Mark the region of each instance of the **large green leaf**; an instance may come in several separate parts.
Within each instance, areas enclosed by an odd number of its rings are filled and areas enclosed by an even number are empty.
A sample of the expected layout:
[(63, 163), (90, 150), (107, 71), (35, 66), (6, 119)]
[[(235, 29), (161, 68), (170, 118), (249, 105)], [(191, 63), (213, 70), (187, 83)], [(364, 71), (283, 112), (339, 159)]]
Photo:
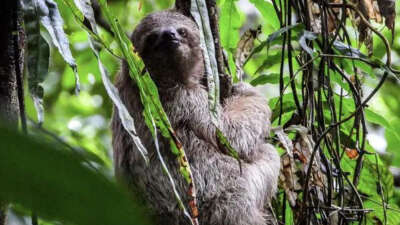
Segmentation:
[(107, 176), (90, 168), (81, 160), (82, 156), (66, 150), (55, 144), (45, 144), (40, 140), (24, 136), (12, 130), (0, 128), (0, 198), (9, 202), (20, 204), (26, 208), (33, 210), (42, 218), (52, 220), (57, 220), (80, 225), (103, 225), (150, 224), (146, 216), (146, 212), (140, 204), (118, 186)]
[[(277, 84), (279, 83), (280, 75), (277, 73), (273, 73), (269, 74), (262, 74), (258, 76), (249, 83), (254, 86), (266, 84), (268, 83), (273, 84)], [(285, 83), (289, 82), (288, 81), (287, 77), (285, 77), (284, 80)]]
[(264, 18), (266, 22), (272, 26), (272, 28), (276, 30), (279, 29), (280, 25), (279, 20), (276, 14), (275, 10), (271, 1), (265, 0), (250, 0), (250, 2), (254, 4), (254, 5), (259, 11)]
[(239, 31), (241, 24), (240, 19), (240, 15), (236, 5), (237, 0), (225, 0), (225, 1), (221, 7), (220, 25), (221, 41), (223, 47), (227, 50), (232, 51), (235, 49), (240, 38)]
[(368, 122), (374, 123), (379, 125), (386, 129), (386, 131), (388, 131), (392, 132), (394, 136), (393, 138), (396, 138), (399, 143), (400, 141), (400, 137), (397, 131), (392, 125), (392, 124), (388, 122), (385, 118), (369, 109), (365, 109), (365, 115)]

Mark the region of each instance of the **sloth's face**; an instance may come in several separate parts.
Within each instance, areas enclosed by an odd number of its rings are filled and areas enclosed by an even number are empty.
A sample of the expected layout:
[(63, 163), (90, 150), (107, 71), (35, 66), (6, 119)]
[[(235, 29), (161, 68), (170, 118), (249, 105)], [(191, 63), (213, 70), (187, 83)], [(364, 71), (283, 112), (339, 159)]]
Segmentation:
[(200, 43), (198, 30), (194, 22), (190, 19), (178, 13), (169, 11), (162, 11), (151, 14), (142, 20), (133, 33), (132, 40), (136, 50), (143, 59), (145, 63), (148, 67), (167, 66), (171, 67), (189, 63), (199, 54), (199, 47)]
[(141, 55), (144, 56), (151, 54), (153, 58), (156, 57), (161, 57), (167, 59), (171, 59), (177, 57), (189, 57), (190, 51), (194, 46), (192, 42), (196, 37), (190, 32), (188, 27), (175, 24), (170, 26), (162, 26), (156, 27), (147, 34), (145, 36), (143, 41), (144, 45)]

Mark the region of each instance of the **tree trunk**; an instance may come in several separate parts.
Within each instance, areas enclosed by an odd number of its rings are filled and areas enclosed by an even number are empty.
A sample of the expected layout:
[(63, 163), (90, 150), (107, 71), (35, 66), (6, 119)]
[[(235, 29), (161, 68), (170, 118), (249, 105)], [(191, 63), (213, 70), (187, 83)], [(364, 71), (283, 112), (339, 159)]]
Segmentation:
[[(21, 82), (21, 75), (23, 66), (23, 51), (24, 35), (22, 27), (22, 16), (19, 10), (19, 0), (4, 0), (0, 9), (0, 26), (2, 30), (0, 33), (0, 125), (12, 126), (17, 128), (18, 124), (19, 107), (18, 94), (18, 87), (17, 76), (18, 74)], [(6, 222), (6, 216), (7, 206), (0, 198), (0, 225), (4, 225)], [(2, 152), (6, 149), (0, 149)]]

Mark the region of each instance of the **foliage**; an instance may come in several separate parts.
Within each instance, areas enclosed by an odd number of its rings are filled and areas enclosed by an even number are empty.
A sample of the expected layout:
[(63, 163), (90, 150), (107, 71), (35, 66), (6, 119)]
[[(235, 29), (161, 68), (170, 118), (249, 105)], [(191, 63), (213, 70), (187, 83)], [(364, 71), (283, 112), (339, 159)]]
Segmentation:
[[(393, 68), (399, 67), (400, 44), (398, 40), (399, 26), (394, 26), (393, 14), (388, 4), (380, 12), (378, 8), (357, 8), (368, 21), (374, 20), (373, 26), (378, 28), (379, 34), (372, 34), (355, 10), (345, 6), (316, 5), (309, 1), (249, 0), (248, 3), (258, 10), (258, 24), (262, 25), (261, 31), (252, 40), (254, 46), (244, 61), (236, 58), (245, 27), (256, 28), (249, 25), (243, 8), (238, 6), (244, 1), (230, 0), (219, 0), (221, 43), (226, 51), (229, 70), (235, 80), (240, 80), (243, 76), (236, 76), (238, 61), (243, 65), (244, 79), (265, 92), (273, 113), (273, 125), (282, 128), (273, 140), (277, 146), (282, 146), (282, 163), (291, 169), (282, 172), (281, 188), (274, 203), (274, 210), (278, 220), (286, 224), (297, 222), (326, 224), (336, 218), (346, 224), (356, 224), (358, 220), (370, 224), (398, 224), (400, 220), (400, 192), (394, 186), (389, 166), (400, 167), (400, 103), (397, 98), (400, 94), (398, 76)], [(144, 97), (149, 127), (155, 132), (156, 126), (166, 135), (170, 135), (170, 128), (161, 115), (157, 115), (157, 103), (149, 99), (158, 99), (148, 75), (141, 78), (137, 77), (141, 68), (133, 68), (140, 63), (131, 52), (124, 32), (130, 32), (136, 23), (149, 12), (171, 7), (174, 1), (130, 0), (108, 0), (108, 8), (103, 4), (100, 10), (111, 26), (108, 30), (99, 20), (96, 33), (86, 25), (82, 15), (70, 0), (55, 0), (65, 24), (57, 27), (63, 28), (71, 45), (81, 83), (81, 94), (74, 95), (75, 85), (74, 70), (64, 63), (65, 54), (55, 48), (60, 46), (47, 26), (39, 26), (38, 20), (24, 24), (28, 35), (28, 85), (33, 99), (26, 98), (27, 114), (30, 119), (30, 132), (46, 134), (46, 138), (55, 138), (69, 149), (78, 149), (86, 160), (95, 160), (97, 169), (89, 169), (82, 159), (55, 144), (47, 145), (10, 131), (0, 133), (2, 148), (14, 153), (0, 157), (0, 173), (7, 173), (8, 185), (24, 182), (22, 186), (3, 186), (0, 196), (14, 203), (13, 212), (26, 215), (28, 210), (34, 209), (41, 218), (41, 224), (56, 224), (53, 220), (77, 224), (101, 224), (92, 216), (104, 211), (98, 221), (111, 221), (117, 225), (123, 218), (133, 223), (141, 221), (128, 205), (133, 203), (126, 201), (110, 179), (101, 174), (112, 174), (110, 154), (110, 135), (108, 127), (112, 106), (108, 91), (102, 86), (106, 75), (112, 77), (118, 72), (119, 60), (114, 55), (131, 58), (132, 76), (138, 81), (150, 86)], [(381, 154), (382, 144), (376, 144), (367, 132), (383, 131), (387, 145), (385, 154)], [(386, 18), (386, 25), (396, 31), (393, 37), (391, 31), (379, 25), (379, 15)], [(312, 19), (308, 18), (301, 2), (310, 3)], [(50, 48), (50, 65), (47, 57), (46, 41), (55, 45)], [(394, 40), (389, 53), (383, 38)], [(28, 174), (43, 174), (43, 183), (38, 182), (37, 177)], [(25, 165), (16, 164), (16, 157), (23, 157)], [(32, 191), (49, 189), (48, 196)], [(65, 171), (65, 180), (59, 180), (59, 171)], [(41, 100), (44, 106), (44, 116), (35, 113), (41, 111)], [(372, 98), (371, 92), (378, 86), (379, 92)], [(75, 198), (67, 199), (62, 193), (70, 193)], [(118, 25), (111, 15), (118, 15)], [(385, 62), (391, 54), (393, 58), (389, 63)], [(290, 17), (291, 13), (297, 14), (296, 19)], [(383, 87), (379, 82), (387, 78)], [(122, 202), (114, 207), (113, 201)], [(15, 141), (23, 137), (24, 143)], [(17, 196), (16, 191), (27, 194)], [(115, 213), (116, 208), (126, 209)], [(43, 204), (35, 205), (40, 199)], [(90, 192), (95, 185), (96, 192)], [(91, 48), (95, 50), (96, 58)], [(42, 122), (42, 127), (36, 126)]]
[[(47, 141), (43, 137), (32, 138), (21, 135), (14, 130), (0, 128), (0, 164), (1, 186), (0, 199), (20, 204), (33, 210), (46, 219), (56, 219), (71, 224), (84, 224), (88, 225), (95, 224), (134, 224), (139, 222), (143, 224), (150, 224), (143, 207), (133, 201), (131, 196), (124, 191), (108, 176), (99, 171), (79, 153), (67, 150), (56, 143)], [(139, 202), (136, 195), (136, 202)]]

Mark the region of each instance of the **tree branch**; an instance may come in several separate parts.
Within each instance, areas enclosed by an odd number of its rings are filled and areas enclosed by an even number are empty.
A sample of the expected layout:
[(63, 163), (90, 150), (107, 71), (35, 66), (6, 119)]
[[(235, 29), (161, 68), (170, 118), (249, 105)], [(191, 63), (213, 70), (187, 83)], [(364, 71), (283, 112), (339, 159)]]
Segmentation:
[[(219, 29), (218, 18), (219, 18), (217, 5), (215, 0), (206, 0), (207, 7), (208, 13), (210, 19), (210, 23), (212, 34), (214, 39), (216, 58), (217, 62), (220, 81), (220, 92), (221, 103), (227, 97), (231, 96), (232, 86), (232, 79), (230, 75), (225, 72), (225, 66), (224, 61), (223, 50), (220, 41)], [(175, 4), (175, 8), (183, 14), (187, 16), (191, 17), (190, 11), (191, 3), (189, 0), (176, 0)]]

